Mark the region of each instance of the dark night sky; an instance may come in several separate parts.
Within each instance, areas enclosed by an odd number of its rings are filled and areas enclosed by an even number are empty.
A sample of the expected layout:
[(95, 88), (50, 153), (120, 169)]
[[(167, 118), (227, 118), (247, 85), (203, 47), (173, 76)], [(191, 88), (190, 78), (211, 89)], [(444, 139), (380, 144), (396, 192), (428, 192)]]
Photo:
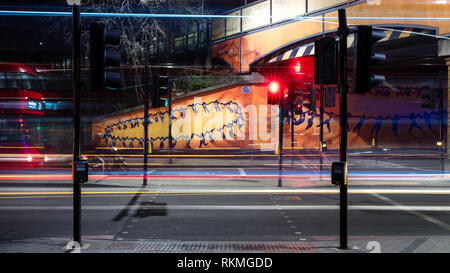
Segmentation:
[[(58, 20), (58, 17), (47, 18), (43, 17), (19, 16), (0, 16), (0, 23), (2, 35), (0, 35), (0, 61), (18, 57), (19, 59), (22, 55), (26, 55), (28, 59), (43, 52), (48, 55), (60, 55), (72, 51), (65, 47), (63, 42), (53, 35), (48, 33), (49, 27), (52, 23), (52, 20)], [(66, 11), (70, 12), (71, 8), (66, 4), (66, 0), (49, 0), (41, 1), (21, 0), (9, 1), (8, 0), (0, 2), (0, 10), (29, 10)], [(238, 7), (244, 5), (245, 0), (204, 0), (206, 10), (213, 11), (216, 15)], [(190, 0), (194, 3), (200, 4), (202, 0)], [(71, 31), (71, 26), (67, 24), (68, 31)], [(247, 0), (248, 4), (253, 0)]]

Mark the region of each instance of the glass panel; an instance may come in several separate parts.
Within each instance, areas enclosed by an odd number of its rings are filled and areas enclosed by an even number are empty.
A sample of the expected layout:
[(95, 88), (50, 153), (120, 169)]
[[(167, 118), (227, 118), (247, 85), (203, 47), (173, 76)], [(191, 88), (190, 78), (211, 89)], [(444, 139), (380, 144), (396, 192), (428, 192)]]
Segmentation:
[(242, 30), (245, 31), (264, 26), (270, 24), (270, 1), (263, 1), (265, 2), (258, 3), (242, 9), (242, 17), (243, 15), (242, 24)]
[(350, 2), (351, 1), (333, 0), (308, 0), (308, 13), (313, 12), (327, 8), (343, 4)]
[(225, 18), (214, 18), (212, 21), (212, 40), (217, 40), (225, 37)]
[(290, 19), (295, 16), (301, 16), (305, 14), (306, 12), (306, 0), (272, 0), (272, 23), (274, 23), (289, 19)]
[(237, 11), (226, 15), (234, 17), (232, 18), (227, 18), (226, 21), (226, 35), (229, 36), (233, 35), (240, 32), (241, 30), (241, 17), (240, 19), (241, 14), (241, 10), (239, 10)]

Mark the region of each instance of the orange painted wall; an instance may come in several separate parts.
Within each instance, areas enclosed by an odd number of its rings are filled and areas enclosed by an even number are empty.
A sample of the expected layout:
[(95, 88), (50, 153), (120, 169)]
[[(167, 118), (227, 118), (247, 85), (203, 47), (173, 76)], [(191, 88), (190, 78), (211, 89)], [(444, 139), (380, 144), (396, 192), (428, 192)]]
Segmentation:
[[(266, 144), (277, 142), (278, 131), (271, 131), (271, 115), (267, 109), (267, 100), (266, 87), (262, 85), (252, 85), (249, 94), (243, 94), (242, 86), (237, 85), (196, 96), (175, 101), (173, 107), (173, 113), (172, 134), (174, 139), (178, 139), (175, 148), (186, 148), (186, 140), (189, 139), (190, 148), (222, 148), (231, 147), (245, 149), (258, 149)], [(123, 147), (130, 148), (131, 139), (136, 138), (131, 146), (139, 147), (138, 139), (144, 137), (143, 118), (143, 110), (139, 110), (116, 115), (93, 122), (93, 142), (96, 147)], [(153, 145), (154, 149), (162, 148), (160, 138), (163, 138), (164, 148), (168, 148), (168, 131), (169, 125), (168, 120), (169, 116), (166, 108), (159, 108), (149, 110), (150, 119), (149, 138), (154, 138)], [(266, 126), (266, 131), (272, 135), (270, 139), (263, 138), (258, 133), (261, 129), (257, 126)], [(259, 122), (265, 114), (267, 114), (266, 123)], [(126, 138), (124, 146), (120, 140)], [(249, 128), (251, 124), (256, 124), (256, 127)], [(138, 126), (130, 125), (135, 124), (136, 118)], [(114, 143), (112, 138), (118, 138)], [(105, 140), (105, 134), (109, 136)], [(253, 109), (257, 111), (247, 111)]]
[[(273, 150), (278, 142), (278, 107), (267, 107), (267, 91), (264, 85), (251, 86), (250, 94), (243, 94), (242, 87), (238, 85), (199, 95), (175, 101), (173, 109), (173, 137), (178, 140), (175, 149), (222, 148)], [(377, 135), (378, 148), (436, 148), (440, 128), (436, 109), (424, 109), (420, 107), (420, 86), (407, 89), (395, 85), (403, 94), (391, 91), (387, 94), (385, 89), (372, 89), (371, 93), (363, 95), (349, 94), (349, 125), (350, 131), (348, 135), (350, 149), (371, 148), (372, 137)], [(143, 111), (139, 110), (105, 118), (93, 123), (93, 138), (95, 147), (122, 147), (131, 148), (130, 139), (137, 138), (132, 142), (135, 148), (139, 148), (139, 138), (143, 138), (144, 133), (141, 119), (138, 126), (131, 129), (130, 121), (136, 118), (143, 118)], [(305, 110), (301, 123), (301, 115), (295, 116), (294, 142), (297, 149), (318, 149), (319, 133), (319, 110), (315, 113)], [(153, 139), (153, 149), (168, 148), (168, 118), (167, 109), (150, 109), (149, 137)], [(330, 149), (339, 149), (339, 98), (337, 94), (335, 107), (325, 107), (324, 139)], [(291, 129), (286, 119), (284, 126), (284, 147), (291, 147)], [(122, 139), (127, 138), (124, 145), (117, 139), (114, 145), (111, 137)], [(185, 109), (183, 116), (177, 109)], [(330, 132), (325, 122), (329, 120)], [(196, 103), (195, 109), (188, 106)], [(219, 128), (223, 128), (224, 140), (222, 133)], [(163, 138), (163, 147), (159, 138)], [(106, 140), (104, 135), (110, 135)], [(406, 90), (411, 90), (407, 95)]]

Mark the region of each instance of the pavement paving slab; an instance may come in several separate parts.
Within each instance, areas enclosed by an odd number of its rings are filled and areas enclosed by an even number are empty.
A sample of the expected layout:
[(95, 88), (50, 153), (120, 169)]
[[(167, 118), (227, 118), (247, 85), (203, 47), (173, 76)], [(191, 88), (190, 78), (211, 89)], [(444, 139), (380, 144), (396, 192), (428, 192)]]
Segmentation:
[(9, 241), (0, 241), (0, 253), (450, 253), (450, 236), (416, 237), (373, 237), (368, 236), (364, 237), (349, 238), (348, 249), (339, 249), (339, 239), (333, 238), (324, 238), (307, 242), (275, 241), (260, 242), (232, 241), (184, 241), (162, 240), (133, 240), (101, 239), (83, 239), (83, 245), (80, 250), (71, 248), (70, 238), (59, 237), (55, 238), (39, 238)]

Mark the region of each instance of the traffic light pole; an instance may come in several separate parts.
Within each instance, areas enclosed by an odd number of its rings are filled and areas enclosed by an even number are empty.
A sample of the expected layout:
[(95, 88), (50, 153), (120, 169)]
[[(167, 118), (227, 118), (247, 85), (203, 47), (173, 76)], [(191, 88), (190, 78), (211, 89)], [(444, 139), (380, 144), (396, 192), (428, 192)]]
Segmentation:
[(278, 163), (279, 167), (278, 186), (282, 188), (282, 160), (283, 140), (283, 104), (282, 100), (284, 97), (283, 91), (281, 90), (280, 89), (279, 96), (279, 132), (278, 151)]
[(320, 171), (320, 180), (322, 179), (323, 161), (322, 154), (323, 156), (323, 129), (324, 123), (323, 125), (324, 119), (324, 98), (325, 94), (323, 85), (321, 83), (320, 88), (320, 122), (319, 141), (319, 147)]
[(293, 96), (294, 98), (295, 87), (290, 86), (289, 91), (289, 102), (290, 114), (291, 136), (291, 154), (293, 151), (295, 146), (294, 143), (294, 119), (295, 115), (294, 108), (294, 101)]
[(321, 155), (322, 155), (323, 149), (323, 133), (324, 109), (324, 98), (325, 94), (324, 90), (323, 85), (320, 85), (320, 122), (319, 141), (319, 150)]
[(80, 7), (77, 5), (73, 5), (73, 59), (72, 64), (73, 86), (73, 156), (72, 169), (73, 191), (73, 241), (77, 242), (81, 247), (81, 188), (80, 181), (76, 179), (75, 170), (75, 163), (81, 159), (81, 148), (80, 135), (81, 123), (80, 100), (80, 46), (81, 34), (80, 11)]
[(294, 146), (295, 142), (294, 144), (295, 141), (294, 136), (294, 117), (295, 115), (293, 106), (291, 104), (291, 120), (290, 118), (291, 124), (291, 147), (292, 151), (290, 152), (293, 152), (295, 145)]
[(148, 159), (148, 149), (149, 145), (148, 136), (148, 123), (149, 115), (148, 117), (149, 107), (149, 71), (148, 64), (146, 64), (144, 70), (144, 124), (144, 165), (143, 182), (143, 186), (147, 186), (147, 171), (148, 165), (147, 167)]
[[(348, 118), (347, 113), (348, 112), (347, 105), (347, 95), (348, 91), (347, 74), (347, 42), (348, 30), (345, 9), (339, 9), (338, 13), (339, 17), (339, 25), (338, 32), (340, 36), (339, 55), (339, 64), (340, 74), (339, 78), (340, 100), (340, 162), (347, 162), (347, 122)], [(346, 178), (345, 181), (341, 181), (340, 186), (340, 249), (347, 249), (347, 211), (348, 207), (347, 186)]]
[(169, 164), (172, 164), (172, 155), (171, 157), (172, 151), (172, 144), (173, 140), (172, 131), (172, 121), (171, 117), (172, 111), (172, 86), (170, 81), (170, 77), (169, 76), (168, 85), (168, 104), (169, 122), (169, 128), (168, 132), (169, 142)]
[[(168, 132), (168, 138), (169, 142), (168, 146), (169, 160), (169, 164), (172, 164), (172, 141), (173, 143), (172, 134), (172, 122), (171, 118), (172, 102), (171, 94), (172, 92), (170, 80), (171, 73), (169, 68), (167, 84), (168, 90), (168, 113), (169, 117)], [(169, 53), (169, 62), (172, 66), (173, 59), (172, 44), (173, 39), (172, 26), (172, 17), (169, 17), (169, 49), (168, 47)], [(173, 10), (171, 0), (168, 0), (169, 8), (169, 12), (173, 12)]]
[[(439, 140), (441, 143), (440, 149), (441, 165), (441, 172), (444, 173), (445, 171), (445, 165), (443, 164), (445, 148), (446, 143), (444, 143), (445, 122), (444, 119), (444, 90), (442, 82), (442, 80), (440, 80), (439, 85), (438, 91), (439, 93), (439, 106), (440, 126), (440, 133)], [(443, 80), (444, 76), (443, 73), (441, 72), (439, 78)]]

